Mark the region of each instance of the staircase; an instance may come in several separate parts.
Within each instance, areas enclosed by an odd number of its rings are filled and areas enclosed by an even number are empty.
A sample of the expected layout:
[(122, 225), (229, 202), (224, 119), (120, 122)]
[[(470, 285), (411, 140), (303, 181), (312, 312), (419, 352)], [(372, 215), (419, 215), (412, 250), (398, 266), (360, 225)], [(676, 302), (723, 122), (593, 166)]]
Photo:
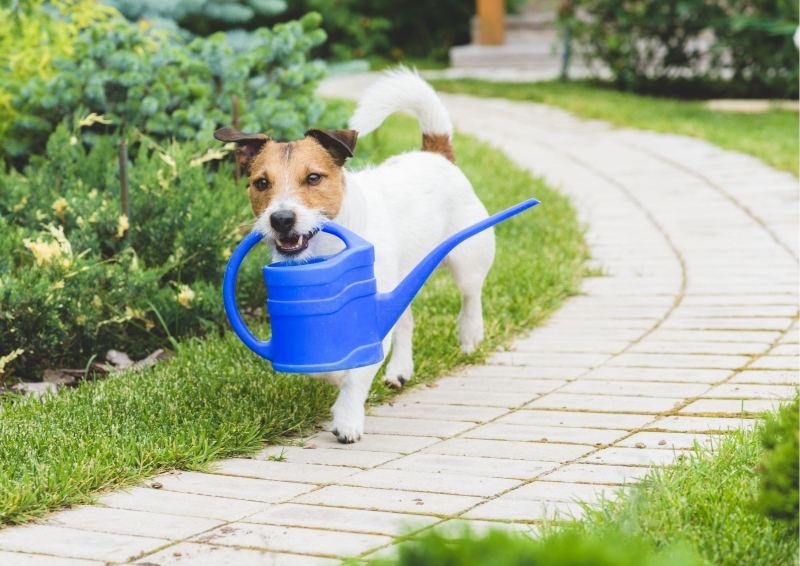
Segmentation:
[(450, 52), (451, 66), (456, 69), (483, 69), (512, 68), (551, 73), (556, 76), (560, 73), (563, 44), (555, 25), (556, 13), (551, 10), (529, 5), (523, 8), (519, 14), (505, 16), (505, 43), (501, 45), (480, 45), (477, 41), (479, 20), (473, 19), (471, 32), (472, 44), (453, 47)]

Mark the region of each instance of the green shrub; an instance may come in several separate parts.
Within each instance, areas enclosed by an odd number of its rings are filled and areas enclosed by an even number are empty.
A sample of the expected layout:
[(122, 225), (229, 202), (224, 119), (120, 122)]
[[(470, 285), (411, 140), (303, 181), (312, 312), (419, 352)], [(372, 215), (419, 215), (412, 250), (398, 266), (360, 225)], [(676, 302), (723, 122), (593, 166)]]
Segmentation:
[(258, 27), (265, 24), (268, 17), (284, 12), (287, 7), (287, 0), (172, 0), (168, 2), (161, 0), (103, 0), (108, 4), (114, 6), (127, 18), (133, 21), (146, 20), (155, 22), (162, 26), (175, 29), (180, 28), (195, 34), (203, 35), (234, 28), (249, 28)]
[(397, 561), (377, 562), (413, 566), (482, 566), (490, 564), (494, 566), (551, 566), (699, 566), (704, 563), (694, 554), (684, 547), (671, 547), (665, 550), (656, 551), (638, 539), (621, 533), (605, 537), (582, 536), (575, 532), (569, 530), (541, 539), (533, 539), (521, 534), (513, 534), (502, 531), (491, 531), (481, 537), (466, 531), (460, 538), (452, 539), (435, 532), (415, 541), (401, 544)]
[(798, 497), (798, 463), (800, 459), (798, 440), (800, 423), (798, 417), (800, 406), (797, 399), (792, 403), (782, 407), (776, 415), (769, 415), (761, 434), (761, 440), (764, 450), (760, 463), (760, 490), (758, 500), (758, 507), (763, 513), (772, 518), (786, 523), (790, 531), (796, 534), (798, 529), (798, 508), (800, 504)]
[(307, 125), (319, 122), (325, 104), (314, 95), (316, 84), (324, 72), (323, 63), (308, 61), (309, 51), (324, 41), (326, 35), (319, 29), (320, 17), (310, 13), (298, 21), (281, 24), (272, 29), (260, 29), (253, 33), (248, 49), (237, 51), (219, 34), (185, 43), (178, 35), (133, 25), (120, 18), (86, 30), (75, 42), (73, 56), (53, 61), (54, 75), (46, 78), (34, 78), (22, 88), (13, 101), (19, 112), (3, 142), (3, 151), (12, 156), (23, 156), (40, 148), (59, 122), (79, 109), (103, 115), (111, 124), (98, 124), (82, 130), (89, 143), (98, 132), (104, 134), (119, 127), (136, 128), (158, 139), (174, 138), (180, 140), (208, 139), (212, 129), (231, 122), (232, 97), (236, 95), (241, 103), (241, 128), (246, 130), (267, 132), (276, 137), (295, 137), (301, 135)]
[[(398, 2), (391, 0), (257, 0), (228, 0), (224, 2), (212, 2), (208, 0), (181, 0), (173, 2), (124, 0), (103, 0), (117, 8), (132, 21), (147, 20), (195, 34), (206, 35), (216, 31), (234, 30), (233, 38), (238, 41), (242, 39), (242, 30), (250, 30), (257, 26), (301, 18), (311, 11), (321, 13), (323, 20), (323, 27), (330, 39), (314, 51), (322, 57), (346, 61), (354, 58), (377, 57), (399, 60), (407, 56), (446, 61), (449, 47), (455, 44), (470, 42), (470, 19), (475, 13), (475, 0), (441, 0), (434, 3), (417, 0)], [(515, 10), (524, 0), (509, 0), (509, 10)]]
[(607, 65), (620, 88), (633, 91), (694, 96), (719, 96), (796, 97), (798, 93), (798, 74), (797, 51), (792, 40), (798, 17), (798, 3), (791, 0), (686, 0), (679, 2), (666, 2), (658, 0), (572, 0), (572, 6), (578, 17), (568, 21), (580, 50), (590, 59)]
[(54, 75), (53, 60), (73, 56), (75, 42), (80, 32), (88, 26), (99, 26), (115, 13), (113, 9), (96, 4), (94, 0), (57, 0), (48, 3), (48, 10), (44, 9), (45, 0), (22, 0), (12, 3), (0, 3), (0, 141), (4, 138), (8, 129), (19, 114), (13, 100), (28, 81), (35, 77), (46, 79)]
[[(115, 347), (140, 357), (165, 344), (168, 335), (177, 336), (211, 330), (223, 321), (219, 287), (226, 258), (246, 230), (241, 221), (251, 218), (246, 198), (234, 188), (230, 164), (216, 167), (226, 152), (195, 143), (172, 143), (160, 145), (143, 135), (132, 140), (129, 170), (131, 219), (122, 214), (119, 196), (117, 148), (111, 136), (99, 137), (89, 151), (78, 140), (80, 127), (70, 128), (62, 123), (48, 141), (46, 153), (33, 159), (22, 174), (12, 169), (0, 173), (0, 336), (4, 336), (1, 357), (12, 351), (22, 350), (0, 377), (38, 378), (38, 370), (50, 367), (84, 367), (91, 356)], [(256, 290), (258, 276), (252, 272), (241, 279), (249, 285), (240, 291), (244, 305), (255, 306), (263, 293)]]
[[(175, 29), (189, 34), (206, 35), (219, 31), (227, 31), (230, 42), (247, 46), (247, 30), (270, 24), (300, 18), (311, 11), (320, 13), (323, 18), (322, 28), (328, 33), (329, 40), (315, 49), (315, 53), (325, 58), (346, 61), (356, 58), (377, 58), (396, 61), (409, 57), (446, 62), (451, 45), (466, 43), (470, 41), (470, 20), (475, 12), (475, 0), (444, 0), (433, 3), (416, 0), (397, 2), (388, 0), (226, 0), (221, 2), (209, 0), (179, 0), (168, 2), (157, 0), (103, 0), (108, 4), (115, 7), (131, 21), (144, 21), (169, 29)], [(517, 13), (527, 0), (507, 0), (508, 12)]]
[(476, 10), (474, 0), (440, 0), (436, 2), (413, 0), (402, 2), (391, 0), (295, 0), (290, 3), (287, 11), (279, 18), (296, 18), (311, 10), (318, 12), (323, 16), (323, 26), (330, 39), (319, 51), (322, 56), (343, 60), (365, 57), (381, 57), (398, 60), (408, 57), (446, 60), (449, 47), (455, 44), (468, 43), (470, 36), (470, 20)]
[[(64, 0), (55, 6), (94, 7), (107, 16), (100, 22), (77, 11), (68, 17), (39, 3), (27, 3), (31, 21), (58, 28), (62, 19), (74, 27), (62, 34), (70, 48), (51, 52), (46, 42), (26, 55), (48, 61), (48, 70), (0, 92), (12, 97), (15, 115), (0, 142), (8, 160), (0, 175), (0, 381), (38, 378), (42, 368), (84, 368), (92, 357), (115, 347), (138, 358), (165, 344), (168, 338), (216, 330), (223, 319), (219, 288), (227, 255), (247, 229), (240, 224), (251, 217), (246, 197), (234, 189), (230, 164), (219, 164), (226, 154), (210, 136), (215, 127), (232, 122), (231, 107), (234, 95), (241, 101), (239, 123), (243, 130), (266, 132), (277, 138), (300, 137), (309, 126), (328, 127), (340, 124), (344, 115), (314, 96), (317, 81), (324, 72), (323, 62), (309, 60), (309, 51), (326, 39), (317, 14), (250, 34), (248, 49), (235, 49), (222, 34), (186, 41), (183, 35), (131, 24), (113, 11), (86, 0)], [(130, 218), (121, 212), (117, 141), (124, 137), (129, 143)], [(264, 301), (257, 275), (250, 273), (241, 292), (242, 304), (251, 308)]]

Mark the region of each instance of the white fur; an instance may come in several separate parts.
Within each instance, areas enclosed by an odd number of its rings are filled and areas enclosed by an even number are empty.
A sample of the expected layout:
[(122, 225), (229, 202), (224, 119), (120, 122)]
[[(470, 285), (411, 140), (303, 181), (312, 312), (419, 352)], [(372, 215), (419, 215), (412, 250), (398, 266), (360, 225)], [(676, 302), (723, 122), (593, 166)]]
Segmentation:
[(401, 111), (412, 112), (419, 121), (423, 134), (435, 133), (452, 135), (453, 128), (448, 113), (433, 88), (419, 76), (416, 72), (403, 67), (385, 72), (382, 78), (367, 89), (358, 107), (349, 122), (350, 127), (363, 136), (373, 131), (391, 114)]
[[(460, 169), (440, 154), (413, 150), (391, 158), (379, 165), (356, 172), (347, 171), (344, 200), (336, 221), (358, 233), (374, 245), (376, 258), (375, 269), (378, 291), (391, 291), (433, 247), (457, 231), (487, 216), (487, 212)], [(363, 135), (373, 130), (390, 114), (396, 111), (409, 110), (416, 114), (425, 133), (451, 134), (452, 126), (446, 111), (433, 89), (414, 72), (402, 69), (388, 73), (367, 91), (350, 122)], [(472, 352), (483, 338), (481, 295), (482, 283), (494, 259), (494, 235), (492, 230), (487, 230), (461, 244), (445, 260), (462, 294), (462, 308), (459, 317), (459, 335), (462, 351)], [(333, 430), (340, 442), (353, 442), (360, 439), (364, 426), (364, 405), (373, 379), (382, 364), (325, 375), (317, 375), (339, 386), (340, 392), (333, 409)], [(384, 352), (393, 352), (386, 371), (386, 384), (399, 388), (413, 373), (412, 340), (413, 324), (409, 308), (384, 341)], [(297, 232), (313, 230), (324, 222), (318, 211), (307, 209), (291, 193), (277, 196), (259, 219), (258, 226), (264, 234), (272, 234), (268, 219), (273, 211), (288, 207), (296, 212), (298, 219)], [(330, 235), (318, 232), (303, 255), (292, 259), (302, 261), (315, 256), (332, 254), (341, 249), (341, 241)]]

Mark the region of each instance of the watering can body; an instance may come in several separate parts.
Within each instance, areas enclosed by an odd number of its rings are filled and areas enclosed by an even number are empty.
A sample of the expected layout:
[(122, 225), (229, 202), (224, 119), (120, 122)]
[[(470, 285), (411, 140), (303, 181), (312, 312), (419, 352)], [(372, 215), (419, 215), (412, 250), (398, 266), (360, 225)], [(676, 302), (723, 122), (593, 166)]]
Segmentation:
[(471, 236), (539, 203), (534, 198), (485, 219), (453, 235), (430, 252), (392, 292), (378, 294), (374, 271), (374, 248), (370, 243), (351, 231), (333, 222), (325, 224), (321, 229), (341, 239), (345, 245), (344, 250), (332, 256), (315, 258), (305, 263), (279, 262), (264, 266), (263, 274), (268, 293), (267, 305), (273, 335), (269, 341), (258, 340), (249, 330), (240, 315), (235, 298), (236, 276), (245, 256), (264, 238), (262, 234), (253, 231), (240, 243), (229, 260), (223, 283), (223, 299), (226, 313), (234, 331), (245, 344), (258, 355), (270, 360), (276, 371), (299, 373), (331, 372), (374, 364), (384, 360), (382, 341), (432, 272), (454, 247)]

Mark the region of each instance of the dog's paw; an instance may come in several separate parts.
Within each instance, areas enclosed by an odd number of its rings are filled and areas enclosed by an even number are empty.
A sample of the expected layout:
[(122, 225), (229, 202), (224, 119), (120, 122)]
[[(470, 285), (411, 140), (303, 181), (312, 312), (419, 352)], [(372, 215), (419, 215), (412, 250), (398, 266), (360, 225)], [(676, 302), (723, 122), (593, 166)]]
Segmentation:
[(463, 314), (459, 316), (458, 327), (458, 331), (460, 346), (463, 353), (468, 354), (473, 353), (482, 341), (484, 337), (484, 327), (482, 318), (478, 316), (464, 316)]
[(333, 425), (332, 432), (339, 442), (343, 444), (350, 444), (359, 441), (363, 435), (364, 425), (364, 415), (362, 411), (360, 414), (342, 415), (335, 415)]
[(360, 440), (364, 432), (357, 427), (351, 427), (347, 428), (343, 427), (341, 430), (338, 428), (334, 428), (331, 432), (336, 437), (338, 442), (344, 444), (351, 444)]
[(461, 351), (466, 354), (470, 354), (474, 352), (483, 340), (483, 333), (482, 332), (478, 333), (461, 333), (460, 338), (460, 343)]
[(403, 375), (389, 375), (388, 372), (384, 378), (384, 384), (389, 387), (393, 389), (398, 389), (402, 388), (404, 384), (409, 380)]
[(410, 380), (414, 370), (413, 361), (400, 362), (393, 357), (387, 366), (384, 378), (384, 384), (393, 389), (400, 389)]

